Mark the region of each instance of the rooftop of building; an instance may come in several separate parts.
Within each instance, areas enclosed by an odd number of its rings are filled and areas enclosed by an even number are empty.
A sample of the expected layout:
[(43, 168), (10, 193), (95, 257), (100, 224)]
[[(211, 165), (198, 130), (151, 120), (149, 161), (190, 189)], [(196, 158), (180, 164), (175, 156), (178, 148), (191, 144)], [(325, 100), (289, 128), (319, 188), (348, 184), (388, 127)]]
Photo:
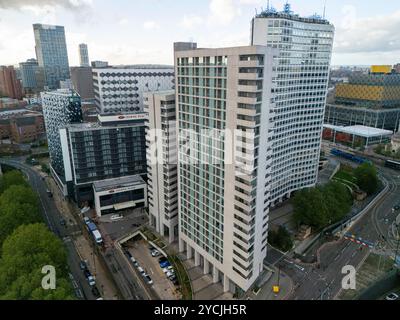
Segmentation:
[(49, 95), (55, 95), (70, 96), (79, 97), (79, 95), (75, 90), (71, 89), (59, 89), (55, 90), (42, 92), (42, 94)]
[(335, 130), (335, 131), (349, 134), (366, 138), (371, 138), (385, 136), (389, 136), (394, 135), (392, 131), (371, 127), (359, 125), (351, 126), (337, 126), (329, 124), (324, 124), (324, 128)]
[(276, 18), (285, 19), (289, 20), (302, 22), (306, 23), (321, 24), (332, 25), (329, 21), (322, 16), (315, 14), (309, 17), (302, 17), (298, 14), (295, 14), (292, 10), (291, 12), (291, 7), (289, 3), (286, 3), (282, 11), (278, 11), (268, 3), (267, 9), (263, 9), (261, 13), (257, 13), (255, 17), (258, 18)]
[[(144, 126), (144, 120), (147, 119), (147, 115), (144, 112), (139, 114), (124, 115), (104, 116), (98, 115), (98, 122), (88, 122), (68, 124), (66, 127), (71, 132), (76, 132), (97, 130), (106, 129), (116, 128)], [(142, 120), (139, 122), (135, 122), (135, 120)]]
[(129, 176), (112, 179), (99, 181), (94, 182), (93, 185), (95, 192), (100, 192), (129, 187), (145, 185), (146, 184), (142, 177), (140, 175), (136, 175), (134, 176)]

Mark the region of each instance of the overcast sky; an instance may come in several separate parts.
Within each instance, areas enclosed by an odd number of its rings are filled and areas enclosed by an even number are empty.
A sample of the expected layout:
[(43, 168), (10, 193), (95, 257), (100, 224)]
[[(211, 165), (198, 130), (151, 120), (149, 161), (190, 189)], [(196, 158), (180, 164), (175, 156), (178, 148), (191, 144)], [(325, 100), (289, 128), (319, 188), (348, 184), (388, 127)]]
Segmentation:
[[(248, 45), (250, 36), (250, 21), (256, 10), (260, 11), (262, 6), (266, 7), (268, 1), (250, 0), (17, 0), (0, 0), (0, 65), (15, 64), (35, 56), (32, 23), (39, 23), (65, 25), (70, 65), (78, 65), (78, 43), (88, 43), (90, 60), (105, 60), (113, 64), (156, 63), (173, 64), (172, 44), (176, 41), (196, 41), (202, 47), (212, 47)], [(367, 1), (363, 0), (327, 0), (326, 17), (336, 26), (336, 32), (333, 64), (359, 64), (363, 65), (378, 64), (392, 64), (400, 62), (400, 0)], [(292, 10), (302, 15), (309, 16), (316, 12), (322, 15), (325, 0), (291, 0)], [(280, 11), (286, 0), (270, 0), (271, 4)]]

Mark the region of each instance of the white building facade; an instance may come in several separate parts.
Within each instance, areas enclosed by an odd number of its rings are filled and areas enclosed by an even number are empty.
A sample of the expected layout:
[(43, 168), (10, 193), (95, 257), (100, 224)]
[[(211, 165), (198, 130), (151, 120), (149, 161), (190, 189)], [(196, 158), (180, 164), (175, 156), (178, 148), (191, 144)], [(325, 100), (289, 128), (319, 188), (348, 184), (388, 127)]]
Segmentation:
[[(270, 180), (271, 150), (267, 137), (272, 133), (273, 125), (271, 121), (273, 105), (272, 86), (274, 56), (278, 52), (263, 46), (257, 46), (215, 49), (196, 49), (193, 43), (175, 45), (176, 107), (178, 130), (179, 250), (186, 253), (188, 259), (194, 258), (195, 265), (203, 268), (204, 274), (211, 274), (215, 283), (221, 282), (226, 292), (239, 292), (248, 290), (263, 270), (263, 261), (266, 255), (267, 245), (269, 210), (269, 190), (265, 182)], [(194, 139), (189, 137), (189, 132), (195, 135)]]
[(329, 74), (334, 34), (334, 26), (327, 21), (317, 16), (309, 18), (303, 18), (293, 14), (287, 4), (283, 12), (268, 9), (255, 17), (252, 22), (251, 44), (265, 46), (279, 49), (279, 56), (276, 60), (276, 76), (274, 80), (275, 106), (274, 111), (274, 134), (270, 137), (273, 151), (271, 191), (271, 205), (289, 198), (294, 191), (316, 185), (321, 146), (323, 125), (328, 88)]
[(136, 65), (132, 66), (118, 66), (93, 69), (93, 79), (96, 105), (100, 113), (105, 114), (112, 114), (121, 113), (125, 114), (139, 112), (143, 112), (143, 93), (148, 92), (170, 90), (175, 88), (174, 79), (174, 69), (172, 66), (152, 65)]
[(162, 236), (168, 237), (170, 243), (174, 242), (178, 237), (178, 193), (177, 170), (177, 145), (176, 117), (175, 90), (156, 93), (144, 93), (144, 111), (148, 114), (148, 118), (146, 130), (146, 135), (148, 182), (148, 196), (150, 225), (154, 227)]

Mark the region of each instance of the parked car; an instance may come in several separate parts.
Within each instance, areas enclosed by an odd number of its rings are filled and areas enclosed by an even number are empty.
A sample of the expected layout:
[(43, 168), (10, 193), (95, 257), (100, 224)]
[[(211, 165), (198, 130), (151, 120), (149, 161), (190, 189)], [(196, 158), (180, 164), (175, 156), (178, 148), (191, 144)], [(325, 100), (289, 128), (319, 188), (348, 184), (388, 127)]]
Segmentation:
[(158, 250), (153, 250), (151, 253), (152, 257), (158, 257), (160, 254)]
[(169, 280), (173, 282), (174, 281), (177, 279), (176, 275), (172, 275), (174, 276), (169, 277)]
[(145, 275), (145, 272), (143, 268), (139, 266), (137, 268), (140, 274)]
[(91, 223), (91, 219), (87, 217), (84, 217), (84, 221), (86, 225), (90, 224)]
[(88, 269), (86, 261), (82, 261), (84, 260), (80, 261), (80, 268), (83, 272), (84, 271)]
[(92, 287), (96, 285), (95, 278), (92, 276), (91, 276), (87, 278), (87, 280), (90, 286), (92, 286)]
[(146, 275), (145, 278), (146, 282), (150, 285), (154, 284), (153, 283), (153, 282), (150, 276), (148, 275)]
[(160, 262), (160, 266), (162, 269), (168, 267), (172, 265), (168, 262), (170, 261), (165, 261), (161, 263)]
[(114, 214), (116, 215), (112, 215), (110, 218), (111, 221), (118, 221), (123, 219), (124, 218), (123, 215), (119, 214)]
[(385, 300), (390, 301), (395, 301), (400, 299), (399, 295), (398, 295), (395, 293), (390, 293), (385, 299)]
[(96, 283), (95, 280), (94, 276), (87, 270), (85, 270), (84, 273), (87, 280), (90, 286), (95, 286)]
[(65, 219), (61, 218), (60, 221), (60, 225), (65, 227), (67, 224)]
[(132, 257), (132, 256), (130, 252), (126, 250), (125, 253), (128, 257), (130, 260)]
[(95, 298), (100, 298), (101, 296), (99, 291), (97, 287), (95, 285), (92, 289), (92, 294), (93, 294)]
[(166, 274), (169, 272), (175, 273), (175, 271), (173, 267), (172, 266), (168, 266), (168, 267), (163, 268), (163, 272)]
[(159, 263), (161, 263), (167, 261), (168, 261), (166, 257), (162, 256), (164, 257), (159, 258)]
[(169, 271), (166, 273), (166, 274), (168, 278), (169, 278), (175, 275), (173, 272)]
[(91, 276), (91, 272), (87, 269), (86, 268), (83, 272), (85, 277), (87, 278)]
[(48, 196), (48, 197), (52, 198), (53, 196), (52, 192), (51, 191), (47, 189), (46, 192)]

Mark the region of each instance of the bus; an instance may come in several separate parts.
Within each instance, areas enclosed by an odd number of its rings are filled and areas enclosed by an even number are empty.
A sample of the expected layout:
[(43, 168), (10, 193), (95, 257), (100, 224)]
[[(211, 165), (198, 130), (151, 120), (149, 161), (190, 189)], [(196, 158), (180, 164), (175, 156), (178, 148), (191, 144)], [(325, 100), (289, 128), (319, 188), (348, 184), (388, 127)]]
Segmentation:
[(396, 170), (400, 170), (400, 161), (387, 160), (385, 163), (385, 167), (386, 167)]

